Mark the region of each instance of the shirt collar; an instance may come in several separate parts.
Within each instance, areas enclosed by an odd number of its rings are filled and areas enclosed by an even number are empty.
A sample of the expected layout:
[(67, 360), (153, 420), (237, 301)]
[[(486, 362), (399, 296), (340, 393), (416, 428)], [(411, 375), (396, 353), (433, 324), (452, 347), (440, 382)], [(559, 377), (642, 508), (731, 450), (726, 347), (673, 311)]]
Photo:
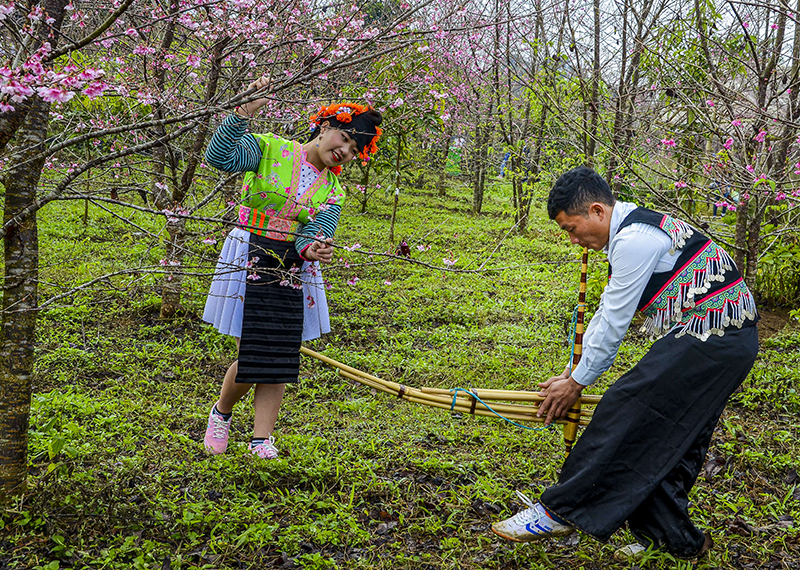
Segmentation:
[(630, 212), (638, 207), (636, 204), (627, 202), (616, 201), (613, 207), (610, 225), (609, 228), (609, 241), (603, 249), (604, 253), (608, 254), (610, 245), (615, 238), (620, 225)]

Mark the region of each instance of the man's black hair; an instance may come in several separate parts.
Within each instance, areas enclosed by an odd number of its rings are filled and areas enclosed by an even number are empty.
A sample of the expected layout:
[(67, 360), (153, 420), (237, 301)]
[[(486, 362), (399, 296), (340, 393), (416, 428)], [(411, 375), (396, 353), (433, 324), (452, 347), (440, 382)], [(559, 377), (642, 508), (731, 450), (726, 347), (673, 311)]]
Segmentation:
[(615, 203), (615, 199), (606, 181), (595, 171), (587, 167), (581, 166), (564, 173), (556, 182), (549, 194), (547, 206), (549, 218), (553, 221), (562, 210), (567, 215), (573, 216), (578, 214), (587, 215), (588, 207), (592, 202), (599, 202), (612, 207)]

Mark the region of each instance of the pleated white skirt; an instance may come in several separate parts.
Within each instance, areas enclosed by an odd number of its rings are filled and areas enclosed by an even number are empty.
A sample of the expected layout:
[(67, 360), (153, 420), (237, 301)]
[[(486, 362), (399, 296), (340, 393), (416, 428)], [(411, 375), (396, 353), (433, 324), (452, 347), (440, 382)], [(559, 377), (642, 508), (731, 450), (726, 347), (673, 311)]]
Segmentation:
[[(247, 275), (246, 264), (248, 260), (250, 232), (239, 228), (235, 228), (230, 231), (223, 244), (205, 306), (203, 320), (213, 325), (220, 333), (240, 338), (241, 334)], [(303, 341), (313, 340), (330, 331), (330, 322), (324, 282), (318, 263), (305, 262), (301, 272), (304, 300), (304, 318)]]

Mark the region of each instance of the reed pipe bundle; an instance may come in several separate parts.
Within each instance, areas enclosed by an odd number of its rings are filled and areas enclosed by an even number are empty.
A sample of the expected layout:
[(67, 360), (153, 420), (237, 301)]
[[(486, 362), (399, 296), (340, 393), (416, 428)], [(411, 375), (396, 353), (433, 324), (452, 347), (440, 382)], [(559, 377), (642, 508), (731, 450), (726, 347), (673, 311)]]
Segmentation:
[[(496, 417), (496, 414), (479, 401), (464, 392), (459, 392), (453, 403), (453, 394), (450, 390), (438, 388), (419, 388), (409, 387), (399, 383), (382, 379), (346, 365), (305, 347), (301, 347), (301, 353), (317, 359), (337, 369), (340, 375), (369, 387), (401, 398), (408, 401), (442, 409), (488, 417)], [(519, 422), (543, 422), (545, 418), (536, 416), (538, 405), (544, 398), (533, 392), (504, 390), (469, 389), (482, 400), (487, 401), (493, 410), (507, 419)], [(592, 410), (583, 410), (576, 425), (588, 425), (592, 414)], [(581, 398), (586, 405), (595, 405), (601, 396), (588, 395)], [(497, 401), (531, 402), (532, 405), (508, 403), (498, 403)], [(554, 422), (567, 426), (570, 422), (564, 419)]]

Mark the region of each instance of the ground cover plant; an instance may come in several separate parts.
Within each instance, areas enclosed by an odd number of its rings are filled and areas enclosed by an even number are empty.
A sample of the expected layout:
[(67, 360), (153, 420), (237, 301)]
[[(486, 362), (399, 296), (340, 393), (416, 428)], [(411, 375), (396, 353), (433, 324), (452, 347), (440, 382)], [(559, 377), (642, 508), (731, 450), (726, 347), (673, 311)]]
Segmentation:
[[(247, 400), (235, 410), (230, 452), (212, 458), (201, 449), (206, 417), (235, 345), (199, 320), (209, 276), (199, 273), (186, 278), (182, 313), (174, 320), (160, 320), (160, 278), (149, 273), (88, 290), (49, 306), (40, 314), (29, 447), (29, 490), (0, 517), (0, 569), (379, 568), (631, 568), (613, 558), (613, 551), (631, 538), (621, 531), (606, 545), (579, 534), (531, 545), (512, 545), (490, 534), (490, 523), (519, 509), (515, 488), (537, 494), (556, 479), (563, 456), (560, 430), (525, 431), (499, 420), (454, 414), (393, 399), (343, 379), (319, 362), (304, 359), (300, 383), (289, 389), (278, 425), (279, 461), (262, 462), (245, 451), (253, 414)], [(578, 283), (577, 253), (535, 201), (528, 234), (511, 233), (510, 184), (494, 183), (487, 188), (482, 216), (470, 215), (472, 189), (454, 181), (443, 199), (436, 190), (404, 189), (395, 231), (422, 265), (365, 254), (396, 250), (387, 239), (393, 196), (377, 192), (364, 215), (354, 199), (347, 205), (337, 242), (350, 248), (328, 272), (333, 332), (309, 347), (375, 375), (416, 386), (528, 389), (564, 365), (570, 348), (567, 334)], [(800, 515), (798, 416), (800, 409), (800, 329), (781, 313), (763, 312), (761, 351), (752, 374), (732, 399), (714, 435), (707, 462), (692, 493), (692, 514), (712, 531), (717, 546), (708, 557), (694, 564), (651, 552), (635, 564), (641, 568), (798, 568), (800, 557), (796, 521)], [(83, 204), (41, 213), (42, 282), (66, 287), (118, 267), (145, 261), (156, 264), (164, 249), (142, 247), (109, 211), (92, 208), (89, 226), (82, 225)], [(599, 393), (642, 355), (650, 343), (631, 329), (613, 368), (591, 392)], [(602, 255), (591, 255), (595, 304), (604, 268)], [(194, 252), (215, 259), (215, 247), (196, 242)], [(132, 220), (153, 232), (158, 223), (144, 215)], [(484, 272), (443, 271), (477, 269), (491, 255)]]

